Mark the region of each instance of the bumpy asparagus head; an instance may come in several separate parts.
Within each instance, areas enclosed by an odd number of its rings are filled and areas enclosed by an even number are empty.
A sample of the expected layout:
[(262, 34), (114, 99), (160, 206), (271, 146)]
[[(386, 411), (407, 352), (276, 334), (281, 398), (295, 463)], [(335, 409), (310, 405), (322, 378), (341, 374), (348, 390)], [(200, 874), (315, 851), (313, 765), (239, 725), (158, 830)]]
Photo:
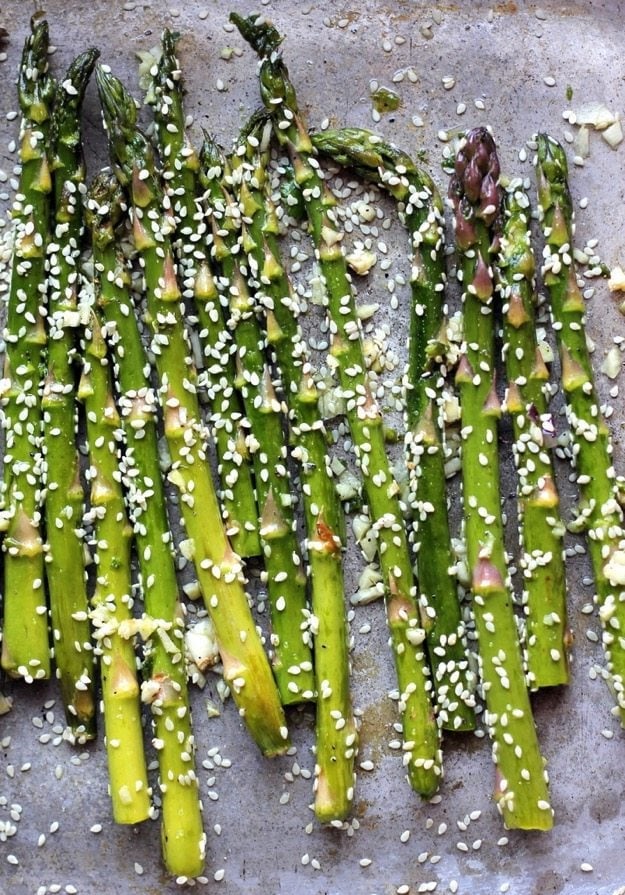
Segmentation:
[(90, 48), (75, 59), (68, 69), (65, 78), (64, 84), (71, 83), (71, 90), (60, 88), (57, 92), (53, 109), (51, 124), (51, 144), (55, 148), (60, 142), (72, 148), (80, 147), (81, 139), (80, 130), (76, 126), (80, 119), (80, 115), (87, 86), (100, 53), (97, 48)]
[(463, 251), (478, 242), (477, 221), (490, 228), (498, 213), (500, 202), (500, 189), (498, 185), (500, 167), (494, 139), (486, 128), (480, 127), (469, 132), (457, 154), (453, 174), (449, 184), (449, 195), (454, 212), (454, 222), (456, 243), (459, 249)]
[(154, 152), (150, 143), (137, 127), (137, 105), (120, 80), (102, 65), (97, 65), (95, 76), (112, 158), (117, 176), (122, 184), (129, 185), (133, 182), (133, 169), (137, 169), (137, 161), (145, 158), (145, 167), (151, 170), (154, 165)]
[(49, 118), (50, 105), (53, 99), (55, 87), (55, 82), (48, 72), (49, 29), (47, 21), (34, 15), (31, 20), (31, 34), (24, 47), (18, 77), (18, 97), (22, 114), (34, 122), (41, 123)]

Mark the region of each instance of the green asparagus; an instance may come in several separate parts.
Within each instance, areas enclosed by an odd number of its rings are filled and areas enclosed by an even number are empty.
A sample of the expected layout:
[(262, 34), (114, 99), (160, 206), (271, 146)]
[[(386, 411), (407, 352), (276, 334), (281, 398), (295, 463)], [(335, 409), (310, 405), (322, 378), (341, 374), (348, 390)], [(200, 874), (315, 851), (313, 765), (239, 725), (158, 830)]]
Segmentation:
[(274, 672), (283, 703), (288, 704), (311, 700), (315, 692), (306, 591), (306, 578), (297, 537), (294, 493), (288, 470), (287, 448), (280, 403), (277, 399), (265, 352), (265, 340), (257, 317), (254, 301), (247, 284), (245, 268), (240, 259), (239, 240), (245, 247), (246, 235), (240, 233), (241, 219), (247, 219), (248, 209), (234, 198), (235, 185), (245, 174), (243, 162), (235, 150), (229, 172), (222, 154), (211, 140), (205, 138), (200, 155), (202, 184), (206, 189), (212, 232), (211, 254), (225, 281), (230, 309), (230, 323), (236, 346), (236, 361), (245, 413), (250, 425), (251, 454), (254, 467), (267, 591), (271, 622)]
[(413, 253), (411, 276), (412, 298), (406, 376), (406, 444), (417, 563), (420, 604), (434, 615), (426, 638), (435, 683), (439, 722), (444, 729), (464, 731), (475, 728), (473, 673), (467, 659), (467, 648), (457, 584), (450, 571), (453, 565), (446, 495), (445, 458), (440, 417), (445, 371), (439, 353), (445, 325), (445, 292), (444, 215), (441, 197), (431, 178), (416, 166), (409, 156), (370, 132), (355, 128), (327, 130), (311, 136), (317, 150), (387, 190), (399, 203), (400, 216), (409, 231)]
[(592, 366), (586, 340), (584, 300), (578, 286), (573, 258), (574, 236), (574, 215), (568, 185), (568, 169), (564, 150), (556, 140), (545, 134), (539, 134), (536, 167), (539, 213), (546, 243), (541, 275), (550, 297), (552, 318), (557, 337), (561, 363), (561, 376), (572, 443), (572, 453), (581, 499), (579, 522), (587, 530), (590, 555), (595, 578), (596, 600), (603, 629), (603, 645), (606, 658), (608, 683), (613, 692), (621, 725), (625, 727), (625, 641), (622, 633), (625, 629), (625, 526), (617, 481), (612, 462), (612, 444), (594, 384)]
[(115, 405), (105, 342), (96, 316), (92, 309), (85, 331), (83, 354), (84, 366), (77, 393), (84, 402), (89, 456), (87, 478), (90, 488), (90, 510), (85, 516), (87, 524), (92, 524), (96, 581), (92, 601), (91, 617), (97, 653), (100, 658), (103, 715), (113, 817), (118, 824), (134, 824), (147, 819), (151, 810), (141, 719), (140, 693), (133, 639), (130, 553), (132, 530), (125, 511), (118, 455), (121, 449), (120, 419)]
[(342, 562), (344, 518), (328, 456), (327, 443), (309, 352), (298, 321), (298, 302), (280, 258), (279, 226), (269, 192), (267, 172), (270, 150), (267, 116), (263, 114), (250, 122), (244, 146), (247, 167), (238, 185), (240, 204), (246, 211), (247, 232), (246, 247), (251, 276), (250, 284), (265, 315), (267, 339), (274, 354), (288, 405), (294, 455), (299, 464), (302, 500), (307, 532), (306, 549), (308, 561), (312, 611), (315, 621), (313, 642), (315, 678), (317, 691), (314, 802), (315, 816), (322, 822), (344, 820), (353, 805), (354, 783), (354, 761), (357, 749), (357, 731), (351, 703), (348, 640)]
[(183, 296), (193, 300), (193, 311), (197, 316), (205, 366), (198, 376), (198, 387), (206, 385), (212, 409), (212, 416), (228, 535), (235, 550), (242, 557), (256, 556), (261, 553), (256, 502), (249, 453), (246, 444), (247, 423), (244, 418), (240, 395), (234, 384), (236, 375), (233, 354), (233, 340), (228, 332), (206, 244), (207, 227), (197, 198), (198, 190), (199, 159), (187, 137), (183, 104), (183, 84), (176, 52), (177, 35), (166, 29), (163, 34), (161, 56), (151, 74), (148, 96), (153, 106), (156, 138), (162, 164), (162, 174), (175, 225), (173, 246), (179, 263), (183, 285)]
[(464, 522), (468, 565), (472, 583), (473, 609), (478, 641), (481, 688), (486, 704), (485, 718), (493, 744), (493, 756), (496, 766), (495, 800), (507, 827), (526, 829), (550, 829), (553, 821), (544, 763), (541, 755), (526, 684), (505, 554), (499, 477), (498, 420), (501, 410), (495, 382), (495, 339), (493, 270), (491, 265), (493, 225), (500, 208), (499, 164), (494, 140), (486, 128), (476, 128), (461, 139), (449, 188), (457, 252), (460, 256), (464, 328), (463, 352), (455, 376), (460, 389)]
[(311, 141), (298, 111), (295, 91), (279, 51), (280, 35), (270, 23), (254, 16), (245, 19), (233, 13), (231, 19), (262, 59), (260, 71), (261, 96), (272, 117), (277, 140), (289, 151), (296, 181), (301, 189), (327, 295), (332, 338), (331, 356), (347, 406), (347, 417), (363, 480), (366, 499), (378, 542), (378, 552), (385, 588), (385, 600), (399, 687), (399, 702), (403, 721), (404, 759), (408, 778), (414, 789), (425, 796), (431, 796), (438, 787), (442, 772), (439, 731), (431, 699), (432, 683), (425, 651), (425, 634), (432, 621), (419, 609), (408, 541), (395, 482), (386, 453), (382, 415), (370, 388), (353, 294), (333, 208), (334, 200), (326, 186)]
[(193, 877), (201, 873), (204, 861), (205, 842), (194, 757), (194, 748), (184, 655), (184, 621), (180, 601), (159, 458), (156, 418), (158, 403), (147, 374), (149, 368), (132, 304), (129, 272), (116, 229), (123, 216), (121, 187), (111, 174), (102, 174), (94, 180), (89, 192), (87, 213), (92, 239), (95, 273), (98, 284), (98, 314), (105, 322), (105, 336), (114, 353), (114, 374), (126, 446), (126, 454), (122, 470), (139, 559), (140, 582), (146, 614), (139, 629), (149, 639), (143, 671), (142, 699), (151, 706), (154, 738), (159, 764), (159, 786), (162, 800), (161, 815), (162, 850), (165, 866), (173, 875)]
[(93, 48), (79, 56), (70, 67), (62, 83), (58, 86), (52, 111), (51, 154), (54, 199), (53, 240), (49, 245), (49, 285), (47, 374), (42, 397), (44, 432), (44, 450), (47, 484), (45, 507), (47, 547), (46, 570), (52, 627), (55, 664), (68, 724), (76, 738), (92, 738), (95, 734), (96, 707), (94, 688), (94, 666), (90, 630), (82, 525), (85, 500), (81, 481), (77, 445), (77, 415), (74, 360), (76, 348), (75, 337), (78, 320), (77, 302), (80, 283), (79, 262), (84, 229), (83, 214), (83, 196), (85, 173), (81, 141), (80, 115), (86, 88), (99, 52)]
[(518, 476), (519, 529), (522, 551), (520, 564), (523, 575), (523, 603), (526, 620), (527, 678), (531, 689), (569, 683), (567, 647), (566, 588), (563, 548), (564, 525), (559, 512), (559, 500), (552, 460), (546, 441), (551, 427), (548, 403), (548, 372), (537, 343), (535, 314), (536, 296), (534, 279), (535, 265), (531, 242), (529, 197), (518, 180), (509, 185), (504, 194), (504, 221), (496, 273), (500, 298), (503, 304), (504, 348), (508, 384), (505, 405), (512, 418), (515, 441), (513, 449)]
[(18, 80), (18, 95), (22, 116), (20, 135), (21, 175), (13, 209), (14, 245), (5, 336), (6, 348), (4, 377), (10, 382), (4, 397), (4, 423), (6, 431), (3, 492), (5, 538), (3, 543), (4, 559), (4, 614), (1, 665), (8, 674), (28, 680), (49, 678), (51, 670), (47, 607), (44, 584), (44, 559), (42, 529), (42, 510), (44, 479), (42, 452), (41, 368), (46, 339), (44, 323), (46, 287), (46, 246), (50, 238), (50, 195), (52, 186), (48, 155), (50, 120), (55, 84), (48, 72), (49, 33), (47, 21), (35, 15), (31, 21), (31, 32), (24, 45)]
[(177, 490), (187, 535), (193, 546), (195, 566), (203, 597), (215, 627), (224, 674), (242, 718), (263, 753), (273, 755), (284, 753), (290, 745), (284, 712), (263, 645), (252, 616), (244, 586), (242, 561), (229, 544), (209, 469), (206, 446), (207, 435), (201, 419), (193, 365), (182, 317), (181, 300), (167, 222), (163, 219), (163, 192), (156, 173), (154, 154), (150, 144), (136, 126), (137, 105), (118, 79), (101, 67), (96, 68), (96, 78), (108, 134), (110, 150), (120, 184), (129, 190), (134, 241), (142, 262), (152, 336), (151, 345), (159, 379), (159, 398), (163, 411), (165, 432), (172, 461), (168, 479)]

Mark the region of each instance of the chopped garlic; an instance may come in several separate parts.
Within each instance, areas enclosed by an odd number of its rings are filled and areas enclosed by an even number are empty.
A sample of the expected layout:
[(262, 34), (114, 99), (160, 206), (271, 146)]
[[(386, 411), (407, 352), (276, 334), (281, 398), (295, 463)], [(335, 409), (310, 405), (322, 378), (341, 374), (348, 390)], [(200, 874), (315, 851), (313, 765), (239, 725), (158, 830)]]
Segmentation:
[(616, 149), (619, 144), (623, 141), (623, 133), (620, 121), (617, 117), (615, 122), (603, 131), (601, 135), (611, 148)]
[(575, 113), (576, 123), (582, 126), (586, 125), (592, 127), (597, 130), (604, 130), (616, 121), (616, 116), (603, 103), (585, 103)]
[(346, 261), (350, 268), (359, 275), (363, 276), (367, 274), (377, 262), (377, 255), (373, 252), (366, 250), (358, 249), (346, 256)]
[(617, 265), (610, 272), (610, 276), (608, 282), (608, 287), (611, 292), (620, 291), (625, 291), (625, 272), (621, 267)]
[(204, 618), (189, 627), (185, 633), (185, 645), (187, 657), (192, 667), (194, 666), (202, 673), (217, 664), (219, 660), (219, 655), (213, 622), (208, 618)]
[(575, 155), (583, 159), (588, 158), (590, 153), (589, 138), (589, 128), (586, 126), (581, 126), (574, 140), (574, 149)]
[(625, 585), (625, 550), (615, 550), (611, 557), (605, 565), (603, 571), (612, 586), (620, 586)]
[(608, 352), (601, 367), (601, 372), (602, 372), (611, 379), (616, 379), (621, 369), (621, 353), (618, 347), (614, 346)]

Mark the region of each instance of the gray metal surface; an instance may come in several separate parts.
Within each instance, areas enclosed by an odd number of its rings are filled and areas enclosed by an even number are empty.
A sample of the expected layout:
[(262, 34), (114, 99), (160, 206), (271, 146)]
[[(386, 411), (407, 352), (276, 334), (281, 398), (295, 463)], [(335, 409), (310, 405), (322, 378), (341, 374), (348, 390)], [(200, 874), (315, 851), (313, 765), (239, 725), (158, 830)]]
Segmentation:
[[(356, 608), (352, 623), (354, 698), (362, 714), (360, 761), (372, 760), (374, 771), (359, 771), (353, 823), (341, 830), (319, 828), (310, 811), (313, 729), (310, 709), (290, 714), (296, 753), (272, 762), (263, 760), (243, 732), (231, 703), (214, 720), (206, 717), (206, 691), (192, 693), (208, 848), (206, 892), (303, 895), (383, 895), (421, 891), (529, 895), (613, 895), (625, 884), (624, 737), (610, 711), (613, 702), (603, 681), (591, 679), (602, 652), (585, 634), (600, 629), (596, 618), (580, 611), (592, 598), (585, 556), (569, 560), (571, 626), (575, 637), (570, 688), (537, 696), (534, 701), (542, 746), (549, 763), (556, 822), (552, 833), (505, 833), (490, 799), (494, 774), (487, 740), (470, 735), (445, 740), (445, 773), (440, 802), (425, 804), (405, 784), (399, 754), (389, 747), (397, 714), (388, 693), (394, 685), (382, 605)], [(410, 152), (423, 152), (428, 168), (444, 190), (439, 131), (490, 123), (498, 142), (504, 171), (532, 176), (530, 162), (518, 159), (525, 141), (539, 128), (564, 137), (563, 109), (587, 101), (602, 101), (617, 112), (625, 107), (623, 2), (457, 4), (293, 2), (274, 0), (261, 7), (285, 34), (284, 55), (310, 124), (318, 127), (326, 116), (333, 123), (372, 126)], [(77, 751), (62, 739), (62, 709), (54, 683), (34, 686), (6, 685), (14, 700), (13, 712), (0, 718), (0, 848), (0, 895), (26, 895), (57, 891), (87, 895), (155, 895), (179, 890), (161, 869), (157, 823), (127, 830), (112, 825), (106, 789), (105, 758), (101, 742)], [(138, 96), (135, 52), (154, 46), (165, 24), (181, 31), (180, 54), (188, 89), (187, 108), (194, 117), (193, 135), (204, 125), (227, 146), (258, 100), (255, 59), (237, 35), (225, 29), (230, 8), (251, 12), (255, 4), (223, 0), (115, 3), (50, 0), (46, 5), (55, 52), (50, 62), (59, 76), (76, 53), (93, 44)], [(578, 245), (596, 236), (599, 253), (609, 266), (625, 261), (624, 145), (614, 152), (595, 134), (586, 166), (571, 168), (573, 199), (589, 198), (588, 207), (578, 213)], [(10, 175), (17, 156), (7, 149), (19, 122), (4, 117), (15, 105), (14, 78), (32, 4), (15, 0), (1, 4), (0, 21), (11, 33), (7, 60), (0, 64), (0, 166)], [(596, 346), (596, 368), (625, 323), (602, 280), (588, 304), (588, 327)], [(385, 278), (379, 269), (362, 287), (362, 300), (381, 302), (375, 325), (388, 321), (392, 348), (403, 357), (406, 314), (390, 312)], [(106, 157), (94, 88), (90, 88), (85, 115), (88, 166), (92, 175)], [(373, 124), (370, 79), (399, 93), (401, 107)], [(615, 405), (610, 421), (618, 470), (624, 472), (622, 407), (608, 395), (613, 383), (599, 375), (600, 393)], [(387, 240), (395, 271), (405, 269), (405, 242), (395, 229)], [(349, 551), (347, 591), (354, 592), (362, 564), (356, 550)], [(575, 503), (575, 492), (564, 467), (559, 470), (567, 514)], [(243, 51), (226, 62), (220, 51), (229, 45)], [(11, 189), (0, 183), (1, 202), (6, 209)], [(445, 90), (442, 78), (455, 77), (455, 87)], [(514, 501), (507, 497), (509, 517), (514, 518)], [(424, 127), (413, 124), (414, 114), (422, 116)]]

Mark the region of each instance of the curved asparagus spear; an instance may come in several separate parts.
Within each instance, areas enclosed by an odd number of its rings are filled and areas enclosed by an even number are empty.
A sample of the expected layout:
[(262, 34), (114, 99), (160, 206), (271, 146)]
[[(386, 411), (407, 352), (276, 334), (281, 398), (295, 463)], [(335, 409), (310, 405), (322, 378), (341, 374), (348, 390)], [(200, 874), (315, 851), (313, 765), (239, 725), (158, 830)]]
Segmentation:
[(45, 257), (50, 228), (50, 194), (52, 185), (48, 160), (50, 117), (55, 85), (48, 71), (48, 26), (46, 20), (32, 17), (30, 34), (24, 45), (18, 80), (18, 95), (22, 116), (20, 135), (20, 182), (13, 209), (15, 234), (5, 338), (6, 348), (4, 377), (10, 382), (4, 401), (6, 440), (4, 462), (4, 510), (6, 533), (4, 540), (4, 614), (1, 665), (8, 674), (30, 680), (48, 678), (51, 670), (47, 610), (44, 586), (44, 563), (42, 531), (43, 466), (41, 452), (42, 419), (40, 370), (46, 338), (42, 311), (45, 301), (46, 284)]
[(48, 360), (42, 400), (47, 487), (45, 505), (47, 544), (46, 568), (56, 669), (68, 723), (75, 736), (91, 739), (95, 734), (94, 666), (90, 632), (84, 551), (81, 531), (84, 502), (76, 441), (77, 419), (74, 360), (76, 327), (78, 323), (77, 301), (80, 277), (78, 267), (84, 229), (83, 214), (83, 196), (85, 172), (81, 141), (80, 116), (85, 90), (100, 51), (92, 49), (80, 55), (72, 64), (57, 91), (52, 112), (51, 152), (54, 192), (54, 221), (53, 240), (48, 247), (49, 259)]
[(625, 629), (625, 526), (612, 459), (612, 446), (608, 427), (603, 417), (594, 384), (592, 366), (586, 341), (584, 301), (577, 284), (573, 255), (574, 217), (568, 185), (568, 171), (565, 152), (556, 140), (545, 134), (539, 134), (536, 167), (539, 213), (546, 242), (542, 274), (551, 302), (551, 312), (557, 336), (561, 362), (561, 374), (572, 441), (573, 457), (581, 499), (579, 514), (588, 534), (589, 550), (595, 578), (596, 600), (603, 629), (603, 640), (609, 683), (614, 695), (621, 724), (625, 727), (625, 647), (622, 633)]
[(267, 171), (270, 147), (267, 117), (265, 113), (250, 122), (244, 145), (246, 166), (238, 184), (239, 202), (246, 211), (247, 230), (246, 247), (255, 297), (265, 312), (267, 340), (273, 351), (287, 400), (294, 455), (298, 461), (307, 537), (306, 541), (312, 612), (316, 621), (313, 640), (315, 677), (317, 694), (314, 799), (315, 814), (321, 822), (345, 819), (352, 807), (354, 790), (354, 761), (357, 748), (357, 731), (351, 703), (348, 637), (342, 567), (342, 536), (344, 519), (327, 453), (327, 443), (308, 347), (299, 325), (297, 299), (280, 258), (278, 222), (271, 202)]
[(334, 199), (325, 187), (310, 139), (298, 112), (295, 92), (278, 49), (281, 38), (273, 25), (254, 16), (245, 19), (233, 13), (231, 18), (244, 37), (261, 56), (260, 83), (263, 101), (271, 113), (277, 138), (290, 154), (296, 180), (301, 189), (321, 271), (325, 282), (332, 337), (331, 354), (347, 404), (347, 417), (363, 480), (365, 494), (378, 542), (388, 620), (399, 686), (404, 740), (405, 767), (412, 787), (425, 796), (432, 795), (438, 787), (442, 771), (438, 728), (431, 700), (432, 683), (424, 648), (425, 629), (430, 624), (426, 614), (420, 614), (413, 577), (412, 563), (398, 496), (398, 487), (393, 477), (385, 448), (382, 416), (369, 385), (352, 288), (340, 242), (341, 238), (333, 211)]
[(171, 457), (170, 482), (177, 488), (186, 532), (193, 545), (195, 566), (205, 603), (214, 624), (226, 681), (230, 687), (242, 718), (263, 753), (269, 755), (282, 754), (289, 746), (285, 717), (269, 663), (251, 613), (244, 587), (242, 563), (228, 541), (208, 465), (206, 437), (196, 392), (195, 375), (183, 322), (180, 295), (167, 224), (163, 217), (163, 193), (156, 174), (153, 151), (148, 141), (136, 127), (136, 105), (120, 81), (100, 66), (95, 72), (117, 176), (130, 193), (134, 241), (142, 259), (152, 336), (151, 347), (155, 357), (159, 383), (159, 399), (163, 409), (165, 432)]
[(544, 426), (549, 425), (548, 388), (548, 372), (537, 344), (535, 314), (536, 295), (534, 279), (535, 263), (531, 246), (529, 197), (518, 181), (509, 185), (504, 194), (503, 225), (496, 274), (503, 307), (504, 349), (508, 384), (505, 405), (512, 418), (515, 439), (514, 454), (518, 477), (519, 529), (522, 551), (520, 564), (523, 572), (523, 602), (527, 628), (527, 676), (531, 689), (568, 683), (566, 591), (563, 545), (564, 524), (559, 513), (559, 501), (552, 460), (546, 440)]
[(161, 794), (161, 838), (164, 864), (173, 875), (193, 877), (201, 873), (204, 864), (205, 842), (194, 757), (194, 746), (184, 656), (184, 627), (160, 466), (156, 426), (157, 400), (147, 375), (148, 364), (131, 300), (129, 271), (115, 232), (123, 214), (121, 189), (115, 177), (109, 174), (102, 174), (94, 180), (88, 195), (87, 216), (92, 235), (94, 263), (98, 287), (98, 308), (95, 313), (106, 322), (106, 337), (114, 352), (114, 371), (126, 444), (126, 456), (122, 470), (137, 547), (141, 587), (147, 616), (144, 620), (145, 632), (150, 638), (143, 670), (142, 699), (150, 704), (159, 766), (159, 786)]
[(478, 640), (480, 674), (486, 706), (486, 720), (493, 745), (493, 756), (498, 771), (494, 798), (508, 828), (550, 829), (553, 821), (543, 760), (541, 756), (526, 683), (505, 555), (500, 493), (497, 420), (501, 414), (495, 379), (493, 296), (494, 292), (491, 253), (492, 226), (500, 207), (499, 166), (494, 140), (484, 127), (470, 131), (460, 143), (448, 192), (453, 207), (455, 240), (461, 263), (463, 291), (464, 349), (456, 375), (461, 400), (463, 495), (465, 533), (469, 571), (472, 579), (473, 609)]
[(85, 331), (84, 366), (78, 392), (85, 405), (89, 461), (87, 477), (90, 487), (90, 509), (85, 519), (93, 524), (94, 558), (96, 569), (96, 582), (92, 600), (91, 616), (100, 664), (104, 725), (113, 817), (118, 824), (135, 824), (150, 816), (150, 796), (143, 742), (140, 695), (133, 639), (124, 628), (132, 621), (130, 550), (132, 531), (125, 512), (118, 458), (121, 437), (120, 420), (114, 401), (104, 339), (96, 316), (92, 313)]
[(475, 728), (474, 676), (467, 658), (467, 646), (456, 582), (449, 571), (453, 564), (446, 496), (445, 461), (440, 413), (445, 371), (441, 366), (438, 349), (445, 324), (445, 290), (444, 215), (441, 197), (429, 175), (418, 168), (409, 156), (370, 132), (357, 128), (346, 128), (339, 130), (327, 130), (311, 136), (317, 150), (384, 188), (398, 201), (400, 216), (409, 232), (413, 251), (411, 277), (412, 298), (406, 376), (406, 450), (408, 461), (420, 603), (435, 613), (427, 636), (428, 650), (435, 683), (439, 722), (444, 729), (465, 731)]
[(228, 534), (233, 547), (241, 557), (259, 556), (261, 549), (258, 527), (258, 517), (250, 459), (245, 440), (248, 425), (244, 418), (240, 394), (233, 384), (236, 379), (232, 337), (228, 332), (206, 245), (206, 223), (196, 198), (199, 192), (199, 160), (187, 136), (183, 103), (183, 84), (176, 54), (177, 35), (167, 29), (163, 32), (161, 56), (151, 75), (151, 88), (148, 93), (154, 109), (155, 130), (167, 192), (175, 225), (173, 246), (178, 260), (184, 289), (183, 296), (193, 299), (193, 307), (197, 315), (205, 366), (198, 376), (198, 386), (206, 385), (211, 404), (214, 433)]
[(224, 156), (212, 141), (205, 139), (201, 151), (201, 181), (206, 190), (212, 230), (212, 254), (225, 279), (230, 309), (230, 324), (237, 350), (236, 361), (245, 413), (249, 422), (260, 524), (259, 530), (263, 551), (272, 633), (273, 667), (283, 704), (293, 704), (314, 698), (315, 687), (306, 595), (306, 580), (296, 531), (294, 490), (288, 471), (287, 448), (280, 403), (277, 398), (265, 352), (265, 339), (256, 315), (256, 310), (239, 256), (238, 242), (245, 244), (246, 236), (239, 233), (241, 218), (246, 219), (248, 210), (238, 205), (229, 186), (226, 190), (222, 178), (235, 182), (244, 176), (236, 152), (231, 163), (233, 173), (227, 178)]

